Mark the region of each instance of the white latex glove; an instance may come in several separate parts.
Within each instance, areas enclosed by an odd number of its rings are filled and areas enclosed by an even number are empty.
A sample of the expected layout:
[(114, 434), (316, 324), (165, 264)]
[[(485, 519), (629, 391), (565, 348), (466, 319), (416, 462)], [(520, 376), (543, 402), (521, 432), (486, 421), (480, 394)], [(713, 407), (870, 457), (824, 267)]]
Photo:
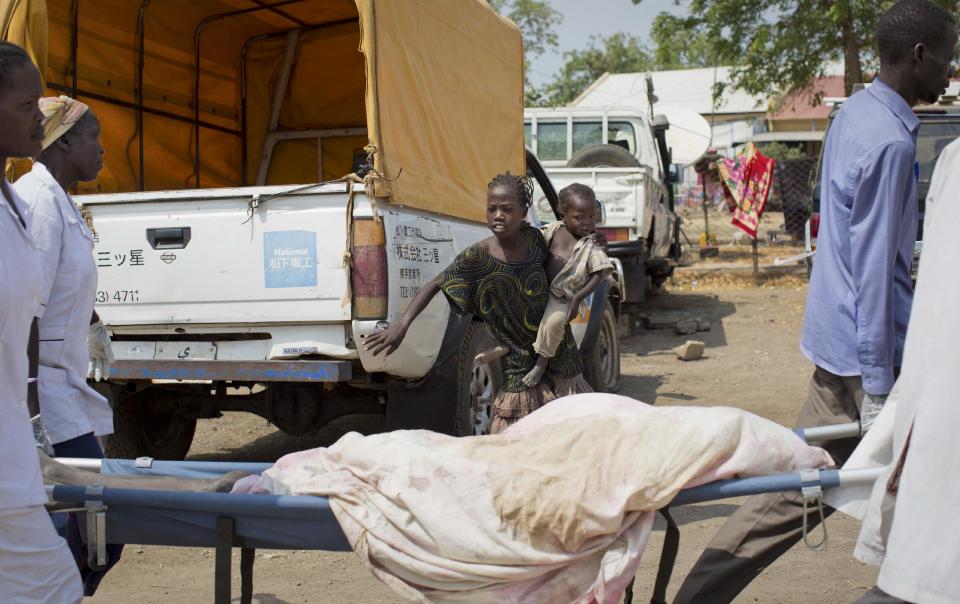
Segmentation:
[(49, 457), (54, 457), (55, 455), (52, 443), (49, 438), (44, 428), (41, 416), (41, 414), (31, 418), (31, 422), (36, 443), (38, 449)]
[(861, 408), (860, 416), (861, 428), (861, 435), (865, 435), (880, 413), (887, 399), (887, 395), (873, 395), (865, 393)]
[(110, 373), (110, 366), (114, 361), (111, 345), (111, 341), (103, 324), (100, 320), (89, 326), (88, 333), (88, 344), (89, 358), (88, 377), (91, 377), (98, 381), (109, 379)]

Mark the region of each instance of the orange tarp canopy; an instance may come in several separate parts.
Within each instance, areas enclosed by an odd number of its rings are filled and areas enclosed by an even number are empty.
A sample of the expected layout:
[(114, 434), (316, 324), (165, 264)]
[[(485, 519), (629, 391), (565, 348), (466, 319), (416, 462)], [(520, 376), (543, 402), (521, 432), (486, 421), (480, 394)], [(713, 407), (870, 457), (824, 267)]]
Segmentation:
[(486, 183), (499, 171), (523, 172), (523, 56), (519, 31), (481, 0), (121, 0), (80, 0), (73, 14), (71, 0), (0, 0), (5, 38), (26, 46), (40, 66), (46, 59), (45, 77), (50, 94), (73, 94), (90, 105), (101, 121), (107, 163), (98, 181), (84, 185), (84, 191), (113, 192), (316, 182), (341, 177), (372, 149), (376, 171), (393, 180), (379, 182), (376, 191), (390, 202), (477, 221), (483, 220)]

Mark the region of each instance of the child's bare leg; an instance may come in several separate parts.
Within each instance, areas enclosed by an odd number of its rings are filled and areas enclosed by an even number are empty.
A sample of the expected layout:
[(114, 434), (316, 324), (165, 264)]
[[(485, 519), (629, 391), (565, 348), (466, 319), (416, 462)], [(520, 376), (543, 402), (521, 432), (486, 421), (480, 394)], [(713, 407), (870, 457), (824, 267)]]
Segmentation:
[(50, 485), (63, 485), (82, 486), (97, 485), (116, 488), (205, 492), (229, 492), (237, 480), (249, 475), (249, 472), (237, 471), (231, 472), (218, 479), (194, 479), (177, 477), (132, 475), (128, 476), (103, 474), (74, 468), (61, 463), (41, 453), (40, 459), (44, 482)]
[(475, 358), (475, 362), (485, 364), (489, 363), (502, 357), (509, 353), (509, 349), (506, 345), (498, 344), (477, 354)]
[(533, 345), (533, 350), (537, 357), (535, 365), (521, 380), (528, 388), (536, 386), (544, 375), (550, 360), (556, 353), (565, 336), (566, 325), (567, 321), (566, 317), (569, 307), (568, 302), (551, 294), (539, 326), (536, 339)]
[(539, 355), (534, 366), (521, 380), (527, 387), (533, 387), (539, 383), (548, 365), (550, 359)]

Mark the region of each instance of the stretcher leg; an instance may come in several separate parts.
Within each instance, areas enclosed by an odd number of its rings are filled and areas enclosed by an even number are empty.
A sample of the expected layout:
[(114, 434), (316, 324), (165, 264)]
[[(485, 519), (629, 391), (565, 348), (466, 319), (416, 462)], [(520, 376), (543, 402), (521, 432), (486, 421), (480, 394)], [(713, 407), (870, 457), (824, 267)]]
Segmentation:
[[(658, 571), (655, 581), (654, 589), (650, 604), (667, 604), (666, 592), (679, 550), (679, 529), (667, 507), (659, 510), (666, 522), (665, 534)], [(633, 577), (627, 587), (624, 594), (624, 604), (632, 604), (633, 600), (635, 577)]]
[(215, 553), (215, 604), (230, 604), (232, 599), (231, 595), (232, 581), (232, 550), (235, 522), (233, 518), (221, 516), (217, 518), (217, 543)]
[(241, 551), (240, 571), (241, 575), (241, 595), (240, 604), (252, 604), (253, 580), (253, 569), (255, 557), (255, 549), (251, 548), (243, 547)]
[(660, 563), (656, 577), (653, 596), (650, 604), (667, 604), (666, 592), (679, 550), (679, 542), (680, 536), (679, 529), (668, 508), (661, 508), (660, 512), (667, 523), (662, 550)]
[(245, 547), (238, 541), (235, 530), (235, 520), (231, 517), (219, 516), (217, 520), (217, 541), (215, 559), (215, 604), (229, 604), (232, 600), (232, 550), (235, 545), (240, 545), (241, 554), (240, 563), (241, 589), (240, 604), (252, 604), (253, 580), (253, 569), (255, 557), (255, 548)]

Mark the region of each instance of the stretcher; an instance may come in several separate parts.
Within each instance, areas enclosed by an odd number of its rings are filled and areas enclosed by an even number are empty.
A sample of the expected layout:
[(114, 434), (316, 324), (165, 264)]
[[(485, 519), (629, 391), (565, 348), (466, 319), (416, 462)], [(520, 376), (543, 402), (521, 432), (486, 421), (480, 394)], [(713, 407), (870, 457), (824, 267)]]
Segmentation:
[[(46, 487), (51, 501), (85, 515), (89, 565), (96, 570), (107, 565), (106, 544), (133, 544), (215, 548), (215, 604), (228, 604), (232, 600), (232, 548), (240, 548), (241, 604), (252, 603), (254, 555), (257, 548), (339, 551), (350, 551), (350, 547), (325, 497), (184, 492), (59, 485)], [(881, 472), (877, 470), (811, 470), (786, 474), (720, 481), (681, 491), (669, 507), (769, 492), (800, 492), (814, 509), (824, 489), (872, 483)], [(218, 478), (229, 472), (238, 470), (259, 474), (273, 465), (266, 463), (160, 461), (144, 458), (134, 460), (57, 458), (59, 462), (78, 468), (115, 475), (174, 476), (190, 478)], [(665, 591), (678, 547), (679, 532), (666, 509), (661, 511), (669, 523), (653, 601), (663, 600), (658, 594)], [(798, 430), (797, 434), (809, 442), (859, 436), (859, 423)], [(632, 597), (632, 589), (627, 592), (628, 602)]]

